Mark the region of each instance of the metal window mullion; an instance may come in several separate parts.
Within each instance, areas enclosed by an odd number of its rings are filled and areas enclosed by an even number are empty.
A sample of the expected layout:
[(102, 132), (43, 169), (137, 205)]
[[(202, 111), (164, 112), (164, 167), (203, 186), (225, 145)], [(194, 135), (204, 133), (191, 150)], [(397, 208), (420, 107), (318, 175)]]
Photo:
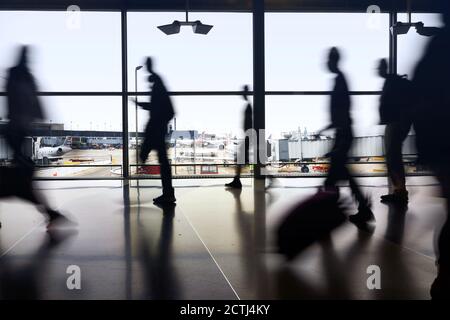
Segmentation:
[[(261, 130), (265, 129), (265, 60), (265, 15), (264, 17), (265, 11), (264, 0), (253, 0), (252, 7), (253, 15), (253, 73), (253, 116), (254, 128), (258, 135), (258, 143), (260, 139), (265, 140), (265, 136), (260, 134)], [(255, 179), (264, 179), (261, 173), (261, 159), (259, 159), (261, 142), (257, 144), (255, 159), (257, 159), (257, 163), (254, 170)]]
[(398, 70), (397, 68), (398, 56), (397, 50), (398, 38), (396, 33), (392, 32), (391, 33), (392, 28), (397, 22), (397, 12), (394, 8), (389, 14), (390, 19), (389, 34), (389, 72), (392, 74), (397, 74)]
[(128, 90), (127, 49), (127, 12), (124, 8), (121, 11), (121, 37), (122, 55), (121, 59), (122, 65), (122, 93), (121, 91), (122, 99), (122, 124), (123, 154), (123, 158), (122, 163), (123, 169), (122, 173), (124, 178), (129, 178), (129, 149), (128, 118)]

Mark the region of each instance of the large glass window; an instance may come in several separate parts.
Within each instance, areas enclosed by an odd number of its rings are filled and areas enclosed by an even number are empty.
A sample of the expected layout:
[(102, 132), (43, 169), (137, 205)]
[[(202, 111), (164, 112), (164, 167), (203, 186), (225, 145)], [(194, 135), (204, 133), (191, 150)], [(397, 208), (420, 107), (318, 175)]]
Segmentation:
[(342, 53), (342, 68), (347, 74), (351, 90), (358, 91), (379, 90), (382, 82), (375, 72), (376, 61), (381, 58), (387, 58), (389, 54), (389, 16), (385, 14), (379, 14), (379, 23), (372, 25), (367, 14), (345, 13), (267, 13), (265, 31), (266, 43), (266, 90), (271, 91), (323, 91), (330, 90), (330, 76), (326, 68), (326, 60), (329, 49), (334, 46), (339, 47)]
[[(171, 133), (168, 137), (169, 157), (174, 166), (172, 171), (175, 175), (214, 174), (232, 173), (233, 169), (223, 165), (234, 162), (235, 143), (242, 135), (244, 103), (239, 96), (217, 96), (208, 95), (208, 91), (240, 91), (245, 83), (251, 87), (253, 74), (252, 55), (252, 17), (250, 13), (189, 13), (189, 21), (200, 20), (215, 27), (206, 35), (193, 34), (191, 27), (182, 27), (179, 34), (169, 36), (160, 31), (157, 26), (168, 24), (175, 20), (185, 21), (184, 13), (159, 12), (161, 13), (128, 13), (128, 61), (129, 91), (149, 91), (148, 73), (145, 67), (136, 72), (136, 66), (143, 65), (145, 57), (149, 56), (153, 58), (155, 71), (159, 72), (169, 91), (203, 91), (204, 95), (188, 96), (172, 96), (176, 114), (175, 118), (170, 124)], [(130, 158), (131, 172), (136, 172), (136, 107), (130, 102), (129, 107), (129, 128), (131, 140)], [(138, 132), (138, 148), (142, 142), (145, 125), (149, 117), (149, 112), (137, 109)], [(147, 164), (157, 164), (156, 154), (152, 153)], [(140, 96), (139, 100), (148, 101), (150, 97)], [(151, 173), (156, 171), (141, 169), (142, 173)]]
[[(36, 175), (42, 177), (121, 177), (123, 139), (122, 141), (121, 97), (58, 97), (41, 97), (42, 103), (46, 119), (34, 124), (30, 129), (30, 136), (26, 138), (23, 152), (33, 160), (39, 166)], [(0, 137), (1, 143), (0, 161), (10, 161), (13, 155), (7, 146), (4, 137)], [(0, 99), (0, 110), (6, 110), (5, 105), (1, 103), (7, 99)], [(0, 121), (0, 126), (4, 127), (7, 121)]]
[[(317, 132), (329, 123), (329, 96), (323, 95), (316, 96), (267, 96), (266, 101), (266, 120), (267, 138), (270, 142), (271, 150), (269, 158), (268, 174), (294, 175), (313, 176), (326, 174), (329, 167), (328, 159), (326, 155), (332, 148), (334, 141), (334, 130), (325, 131), (318, 137)], [(353, 127), (355, 136), (352, 148), (349, 153), (350, 162), (349, 166), (354, 174), (369, 176), (386, 174), (386, 167), (384, 161), (385, 150), (384, 145), (384, 126), (379, 125), (378, 102), (379, 104), (379, 95), (353, 95), (352, 100), (352, 111)], [(411, 174), (424, 173), (422, 168), (415, 166), (415, 157), (416, 153), (414, 136), (410, 135), (406, 139), (403, 150), (406, 172)], [(294, 114), (299, 116), (293, 118)]]
[[(330, 47), (339, 47), (342, 56), (341, 69), (346, 75), (351, 91), (373, 92), (372, 95), (353, 95), (351, 112), (355, 137), (355, 149), (351, 154), (356, 159), (360, 158), (359, 146), (367, 141), (374, 155), (383, 155), (382, 137), (383, 129), (379, 124), (379, 115), (378, 110), (379, 96), (375, 93), (382, 89), (383, 79), (377, 75), (376, 66), (379, 59), (389, 57), (389, 14), (378, 14), (378, 21), (372, 21), (373, 15), (353, 13), (266, 13), (266, 91), (316, 91), (317, 95), (266, 95), (266, 129), (271, 148), (269, 172), (279, 174), (324, 174), (327, 170), (327, 165), (322, 164), (333, 143), (333, 130), (325, 131), (319, 137), (318, 132), (329, 124), (329, 96), (319, 92), (332, 90), (334, 76), (327, 70), (326, 61)], [(372, 172), (373, 168), (365, 167), (363, 171)]]
[[(237, 145), (243, 138), (243, 121), (246, 104), (239, 96), (173, 96), (172, 100), (176, 113), (175, 117), (169, 124), (169, 134), (167, 138), (169, 159), (174, 166), (172, 172), (176, 175), (213, 174), (230, 174), (234, 173), (234, 167), (228, 167), (236, 162)], [(136, 127), (136, 108), (130, 102), (129, 109), (129, 124), (131, 143), (130, 155), (131, 171), (135, 173), (136, 155), (135, 147)], [(149, 118), (149, 112), (138, 108), (138, 138), (139, 146), (142, 142), (145, 126)], [(156, 152), (152, 152), (146, 164), (158, 165)], [(140, 169), (140, 173), (151, 173), (151, 167), (147, 171)]]
[[(420, 35), (416, 32), (415, 28), (411, 28), (407, 34), (398, 36), (398, 74), (405, 74), (412, 78), (415, 67), (422, 56), (427, 45), (431, 38)], [(412, 22), (423, 22), (426, 27), (442, 27), (443, 23), (439, 14), (412, 14)], [(398, 20), (406, 23), (408, 19), (406, 14), (398, 14)]]
[[(69, 137), (72, 148), (56, 161), (50, 161), (49, 165), (112, 165), (110, 169), (93, 170), (88, 173), (65, 173), (83, 176), (121, 175), (123, 143), (128, 143), (131, 172), (136, 171), (136, 150), (142, 142), (145, 125), (149, 118), (148, 112), (138, 108), (137, 113), (134, 103), (128, 103), (128, 129), (131, 140), (122, 142), (121, 51), (121, 19), (119, 12), (81, 12), (79, 24), (69, 26), (67, 12), (54, 12), (0, 11), (0, 92), (4, 91), (7, 69), (14, 64), (16, 49), (19, 44), (30, 44), (33, 48), (30, 65), (41, 92), (65, 92), (64, 96), (41, 96), (47, 117), (33, 138), (40, 141), (37, 148), (54, 148), (64, 144)], [(131, 96), (134, 91), (145, 92), (150, 90), (146, 67), (136, 71), (137, 66), (143, 65), (146, 56), (154, 57), (154, 68), (163, 78), (169, 91), (176, 93), (172, 97), (177, 114), (170, 124), (168, 139), (170, 160), (175, 174), (228, 174), (235, 162), (236, 146), (243, 137), (243, 114), (245, 103), (239, 95), (216, 95), (215, 91), (240, 91), (245, 83), (252, 87), (253, 68), (252, 35), (252, 13), (189, 13), (189, 21), (199, 20), (214, 26), (208, 35), (193, 34), (191, 27), (182, 27), (180, 34), (168, 36), (156, 28), (175, 20), (184, 21), (186, 15), (181, 12), (129, 12), (128, 17), (128, 90)], [(351, 92), (365, 91), (352, 96), (352, 115), (356, 137), (380, 137), (384, 130), (379, 124), (378, 93), (384, 81), (376, 73), (377, 60), (389, 57), (389, 14), (378, 14), (378, 22), (374, 23), (371, 15), (359, 13), (266, 13), (265, 39), (266, 80), (266, 132), (270, 142), (309, 138), (329, 123), (329, 97), (321, 91), (331, 90), (333, 77), (326, 68), (327, 52), (333, 46), (340, 48), (342, 55), (341, 67), (347, 76)], [(418, 35), (411, 29), (409, 33), (398, 37), (398, 72), (410, 75), (429, 39)], [(413, 22), (422, 21), (427, 26), (442, 26), (440, 16), (433, 14), (413, 14)], [(7, 117), (5, 96), (0, 97), (0, 120), (4, 126)], [(272, 91), (313, 91), (307, 95), (278, 95)], [(84, 95), (79, 92), (114, 92), (109, 96), (97, 95)], [(284, 146), (279, 142), (273, 154), (282, 154)], [(183, 95), (183, 91), (202, 91), (193, 95)], [(157, 164), (156, 157), (152, 156), (147, 164)], [(400, 14), (399, 21), (406, 21), (406, 15)], [(148, 101), (149, 97), (140, 95), (138, 99)], [(299, 160), (289, 155), (288, 160)]]
[(27, 44), (32, 46), (31, 66), (36, 77), (41, 91), (121, 91), (121, 58), (120, 13), (114, 12), (89, 12), (81, 11), (79, 24), (70, 24), (67, 12), (43, 12), (39, 11), (27, 12), (0, 11), (0, 77), (6, 77), (6, 69), (11, 67), (15, 62), (16, 49), (19, 44)]
[[(29, 68), (36, 80), (40, 92), (64, 92), (64, 96), (40, 96), (45, 115), (44, 119), (32, 125), (24, 146), (26, 154), (39, 165), (36, 175), (40, 177), (120, 177), (122, 172), (122, 105), (120, 96), (82, 96), (79, 92), (121, 92), (121, 43), (120, 12), (89, 12), (81, 11), (79, 23), (70, 23), (67, 12), (21, 11), (1, 11), (0, 18), (0, 91), (4, 91), (9, 68), (16, 63), (17, 48), (23, 44), (30, 45)], [(7, 115), (6, 97), (0, 97), (0, 124), (4, 129), (8, 120)], [(0, 161), (8, 163), (13, 157), (2, 136)]]
[[(266, 128), (268, 136), (279, 137), (286, 136), (298, 132), (314, 134), (325, 127), (329, 124), (329, 96), (321, 95), (316, 96), (266, 96)], [(367, 95), (363, 96), (352, 96), (352, 108), (351, 112), (355, 134), (356, 136), (377, 135), (382, 133), (382, 129), (379, 125), (379, 119), (378, 106), (379, 96), (375, 95)]]
[[(185, 21), (184, 13), (128, 13), (128, 62), (129, 70), (128, 74), (130, 91), (134, 91), (135, 67), (142, 64), (145, 57), (150, 56), (154, 57), (156, 70), (163, 76), (169, 89), (173, 91), (232, 91), (239, 90), (242, 84), (252, 84), (252, 17), (250, 13), (189, 13), (189, 20), (200, 20), (206, 24), (214, 25), (213, 29), (206, 35), (194, 34), (191, 27), (182, 27), (179, 34), (169, 36), (160, 31), (157, 26), (171, 23), (175, 20)], [(138, 74), (138, 90), (143, 91), (149, 90), (145, 70), (141, 69)]]

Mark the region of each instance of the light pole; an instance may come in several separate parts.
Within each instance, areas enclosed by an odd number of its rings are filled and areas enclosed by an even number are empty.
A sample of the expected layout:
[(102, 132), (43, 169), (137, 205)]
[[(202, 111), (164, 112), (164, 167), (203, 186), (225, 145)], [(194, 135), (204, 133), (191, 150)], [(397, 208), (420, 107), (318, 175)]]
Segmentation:
[(175, 172), (175, 176), (177, 173), (177, 165), (176, 167), (177, 161), (177, 143), (176, 132), (177, 128), (176, 123), (176, 115), (174, 118), (174, 123), (173, 134), (175, 138), (174, 139), (174, 154)]
[(135, 133), (135, 143), (136, 147), (135, 151), (136, 157), (136, 175), (138, 172), (138, 166), (137, 168), (138, 162), (138, 98), (137, 94), (138, 90), (137, 83), (137, 73), (143, 66), (140, 65), (135, 68), (135, 91), (136, 95), (135, 97), (136, 101), (135, 108), (135, 122), (136, 120), (135, 128), (136, 132)]

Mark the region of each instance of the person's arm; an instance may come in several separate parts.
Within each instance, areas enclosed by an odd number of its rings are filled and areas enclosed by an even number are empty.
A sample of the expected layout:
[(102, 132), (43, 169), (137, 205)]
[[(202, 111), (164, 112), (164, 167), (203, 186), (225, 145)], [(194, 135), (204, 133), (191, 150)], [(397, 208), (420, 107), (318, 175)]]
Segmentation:
[(132, 101), (140, 107), (141, 107), (146, 110), (150, 110), (151, 106), (151, 103), (149, 102), (138, 102), (136, 98), (131, 98)]
[(146, 110), (150, 110), (151, 108), (151, 103), (149, 102), (137, 102), (137, 105)]
[(382, 91), (382, 93), (379, 100), (379, 108), (380, 124), (386, 124), (388, 120), (389, 114), (390, 111), (393, 106), (388, 103), (392, 100), (391, 96), (392, 90), (391, 80), (390, 79), (386, 79)]
[(317, 134), (320, 135), (324, 132), (328, 130), (333, 128), (333, 124), (329, 124), (329, 125), (320, 130), (319, 131)]

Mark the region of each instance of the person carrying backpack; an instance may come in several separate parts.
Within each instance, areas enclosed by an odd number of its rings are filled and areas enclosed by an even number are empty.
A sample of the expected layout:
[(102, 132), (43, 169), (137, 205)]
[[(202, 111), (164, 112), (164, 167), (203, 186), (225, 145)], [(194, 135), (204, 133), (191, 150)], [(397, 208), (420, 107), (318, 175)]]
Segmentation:
[(385, 130), (385, 148), (388, 177), (392, 184), (392, 193), (381, 196), (381, 202), (388, 203), (406, 204), (408, 201), (408, 192), (406, 188), (405, 173), (402, 154), (402, 148), (403, 144), (412, 126), (410, 97), (412, 96), (411, 83), (406, 77), (395, 74), (388, 74), (388, 65), (386, 59), (380, 59), (378, 67), (378, 74), (385, 80), (380, 101), (380, 123), (386, 125)]
[(146, 66), (150, 75), (148, 79), (152, 86), (150, 102), (134, 102), (144, 109), (150, 111), (150, 118), (145, 130), (145, 138), (139, 154), (141, 163), (145, 163), (151, 150), (156, 150), (158, 154), (158, 158), (161, 168), (161, 175), (163, 194), (153, 200), (155, 204), (168, 204), (176, 202), (174, 191), (172, 184), (172, 177), (170, 164), (168, 159), (165, 139), (168, 131), (168, 124), (175, 114), (171, 100), (167, 90), (161, 78), (153, 69), (152, 59), (149, 56), (146, 60)]

